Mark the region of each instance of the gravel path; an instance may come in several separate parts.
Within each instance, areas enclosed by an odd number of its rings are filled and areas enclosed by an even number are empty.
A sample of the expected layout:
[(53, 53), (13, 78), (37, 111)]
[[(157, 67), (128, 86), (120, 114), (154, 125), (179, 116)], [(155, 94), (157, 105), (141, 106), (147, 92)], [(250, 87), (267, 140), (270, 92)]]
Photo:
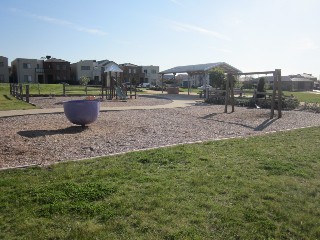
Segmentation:
[(141, 149), (202, 140), (215, 139), (225, 137), (246, 136), (260, 134), (265, 132), (309, 126), (320, 126), (320, 115), (308, 112), (292, 111), (283, 111), (283, 118), (279, 119), (269, 120), (270, 110), (258, 109), (249, 109), (237, 107), (235, 113), (229, 114), (223, 114), (224, 106), (210, 106), (202, 104), (185, 108), (165, 109), (114, 111), (102, 112), (97, 121), (85, 129), (72, 125), (63, 114), (47, 114), (0, 118), (0, 154), (0, 168), (37, 164), (44, 165), (61, 161), (79, 159)]

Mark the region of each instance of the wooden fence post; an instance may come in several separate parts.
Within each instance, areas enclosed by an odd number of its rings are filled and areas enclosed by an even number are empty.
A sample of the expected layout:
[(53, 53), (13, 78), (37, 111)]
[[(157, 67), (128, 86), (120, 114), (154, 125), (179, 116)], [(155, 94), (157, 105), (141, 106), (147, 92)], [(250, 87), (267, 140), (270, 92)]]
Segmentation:
[(26, 85), (26, 102), (29, 103), (29, 85)]
[(66, 96), (66, 83), (63, 83), (63, 96)]
[(19, 86), (19, 99), (22, 100), (23, 100), (23, 87), (21, 83)]

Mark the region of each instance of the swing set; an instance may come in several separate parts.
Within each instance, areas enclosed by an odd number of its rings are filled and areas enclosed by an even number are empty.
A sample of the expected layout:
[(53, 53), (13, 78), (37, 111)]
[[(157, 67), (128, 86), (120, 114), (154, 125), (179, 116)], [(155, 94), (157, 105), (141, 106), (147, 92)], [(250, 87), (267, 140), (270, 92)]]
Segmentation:
[[(226, 89), (225, 92), (226, 92), (225, 99), (225, 106), (224, 113), (228, 113), (228, 109), (229, 101), (231, 104), (231, 108), (232, 108), (231, 112), (234, 112), (235, 99), (234, 96), (234, 84), (233, 80), (235, 76), (247, 75), (272, 74), (274, 79), (273, 86), (273, 90), (271, 100), (271, 108), (270, 119), (274, 118), (275, 105), (277, 99), (278, 103), (277, 105), (278, 109), (278, 118), (282, 118), (282, 99), (281, 78), (281, 69), (276, 69), (273, 71), (256, 72), (252, 72), (240, 73), (241, 72), (233, 73), (227, 73)], [(240, 91), (241, 95), (244, 91)], [(256, 94), (259, 94), (257, 91)], [(260, 93), (260, 94), (264, 94), (265, 93)]]

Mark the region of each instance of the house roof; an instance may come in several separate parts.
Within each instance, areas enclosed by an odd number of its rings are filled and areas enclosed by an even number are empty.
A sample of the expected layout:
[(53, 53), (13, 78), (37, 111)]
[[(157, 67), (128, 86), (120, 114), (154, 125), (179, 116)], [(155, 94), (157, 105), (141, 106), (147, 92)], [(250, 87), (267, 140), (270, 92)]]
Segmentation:
[(195, 65), (179, 66), (160, 72), (160, 74), (177, 73), (182, 73), (201, 72), (206, 72), (214, 68), (216, 68), (218, 67), (222, 69), (226, 72), (233, 72), (231, 73), (237, 72), (241, 72), (240, 70), (224, 62), (218, 62), (216, 63), (199, 64)]
[(291, 81), (296, 82), (312, 82), (313, 84), (313, 80), (305, 78), (292, 78)]
[[(284, 82), (313, 82), (312, 80), (304, 78), (292, 78), (289, 76), (281, 76), (281, 81)], [(257, 78), (253, 79), (254, 82), (258, 82), (260, 78), (264, 78), (266, 82), (270, 82), (269, 83), (274, 81), (274, 77), (272, 76), (264, 76)]]
[(137, 67), (139, 66), (134, 64), (128, 63), (122, 63), (124, 64), (119, 64), (120, 66), (131, 67)]
[(106, 59), (104, 60), (97, 61), (98, 65), (103, 66), (104, 66), (112, 61)]
[(68, 63), (69, 62), (61, 59), (51, 58), (44, 61), (47, 62), (64, 62)]

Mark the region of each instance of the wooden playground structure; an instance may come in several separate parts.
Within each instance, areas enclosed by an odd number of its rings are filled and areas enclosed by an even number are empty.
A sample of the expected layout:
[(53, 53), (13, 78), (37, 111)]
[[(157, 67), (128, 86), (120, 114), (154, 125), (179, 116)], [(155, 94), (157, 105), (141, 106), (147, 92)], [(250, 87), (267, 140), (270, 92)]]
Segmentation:
[[(270, 119), (274, 118), (275, 112), (276, 101), (277, 101), (278, 113), (278, 118), (282, 118), (282, 101), (281, 78), (281, 69), (275, 69), (274, 71), (252, 72), (247, 72), (243, 73), (239, 72), (235, 73), (227, 73), (226, 86), (226, 90), (213, 90), (214, 92), (219, 93), (225, 93), (225, 106), (224, 113), (228, 113), (228, 105), (231, 105), (231, 112), (235, 112), (235, 99), (234, 82), (233, 80), (235, 76), (251, 75), (268, 74), (273, 74), (274, 81), (273, 84), (273, 89), (271, 97), (271, 108)], [(242, 94), (246, 93), (246, 91), (239, 90), (241, 91), (237, 91), (237, 93)], [(257, 94), (266, 94), (263, 92), (254, 92)], [(208, 92), (207, 90), (207, 94), (206, 98), (208, 98)]]

